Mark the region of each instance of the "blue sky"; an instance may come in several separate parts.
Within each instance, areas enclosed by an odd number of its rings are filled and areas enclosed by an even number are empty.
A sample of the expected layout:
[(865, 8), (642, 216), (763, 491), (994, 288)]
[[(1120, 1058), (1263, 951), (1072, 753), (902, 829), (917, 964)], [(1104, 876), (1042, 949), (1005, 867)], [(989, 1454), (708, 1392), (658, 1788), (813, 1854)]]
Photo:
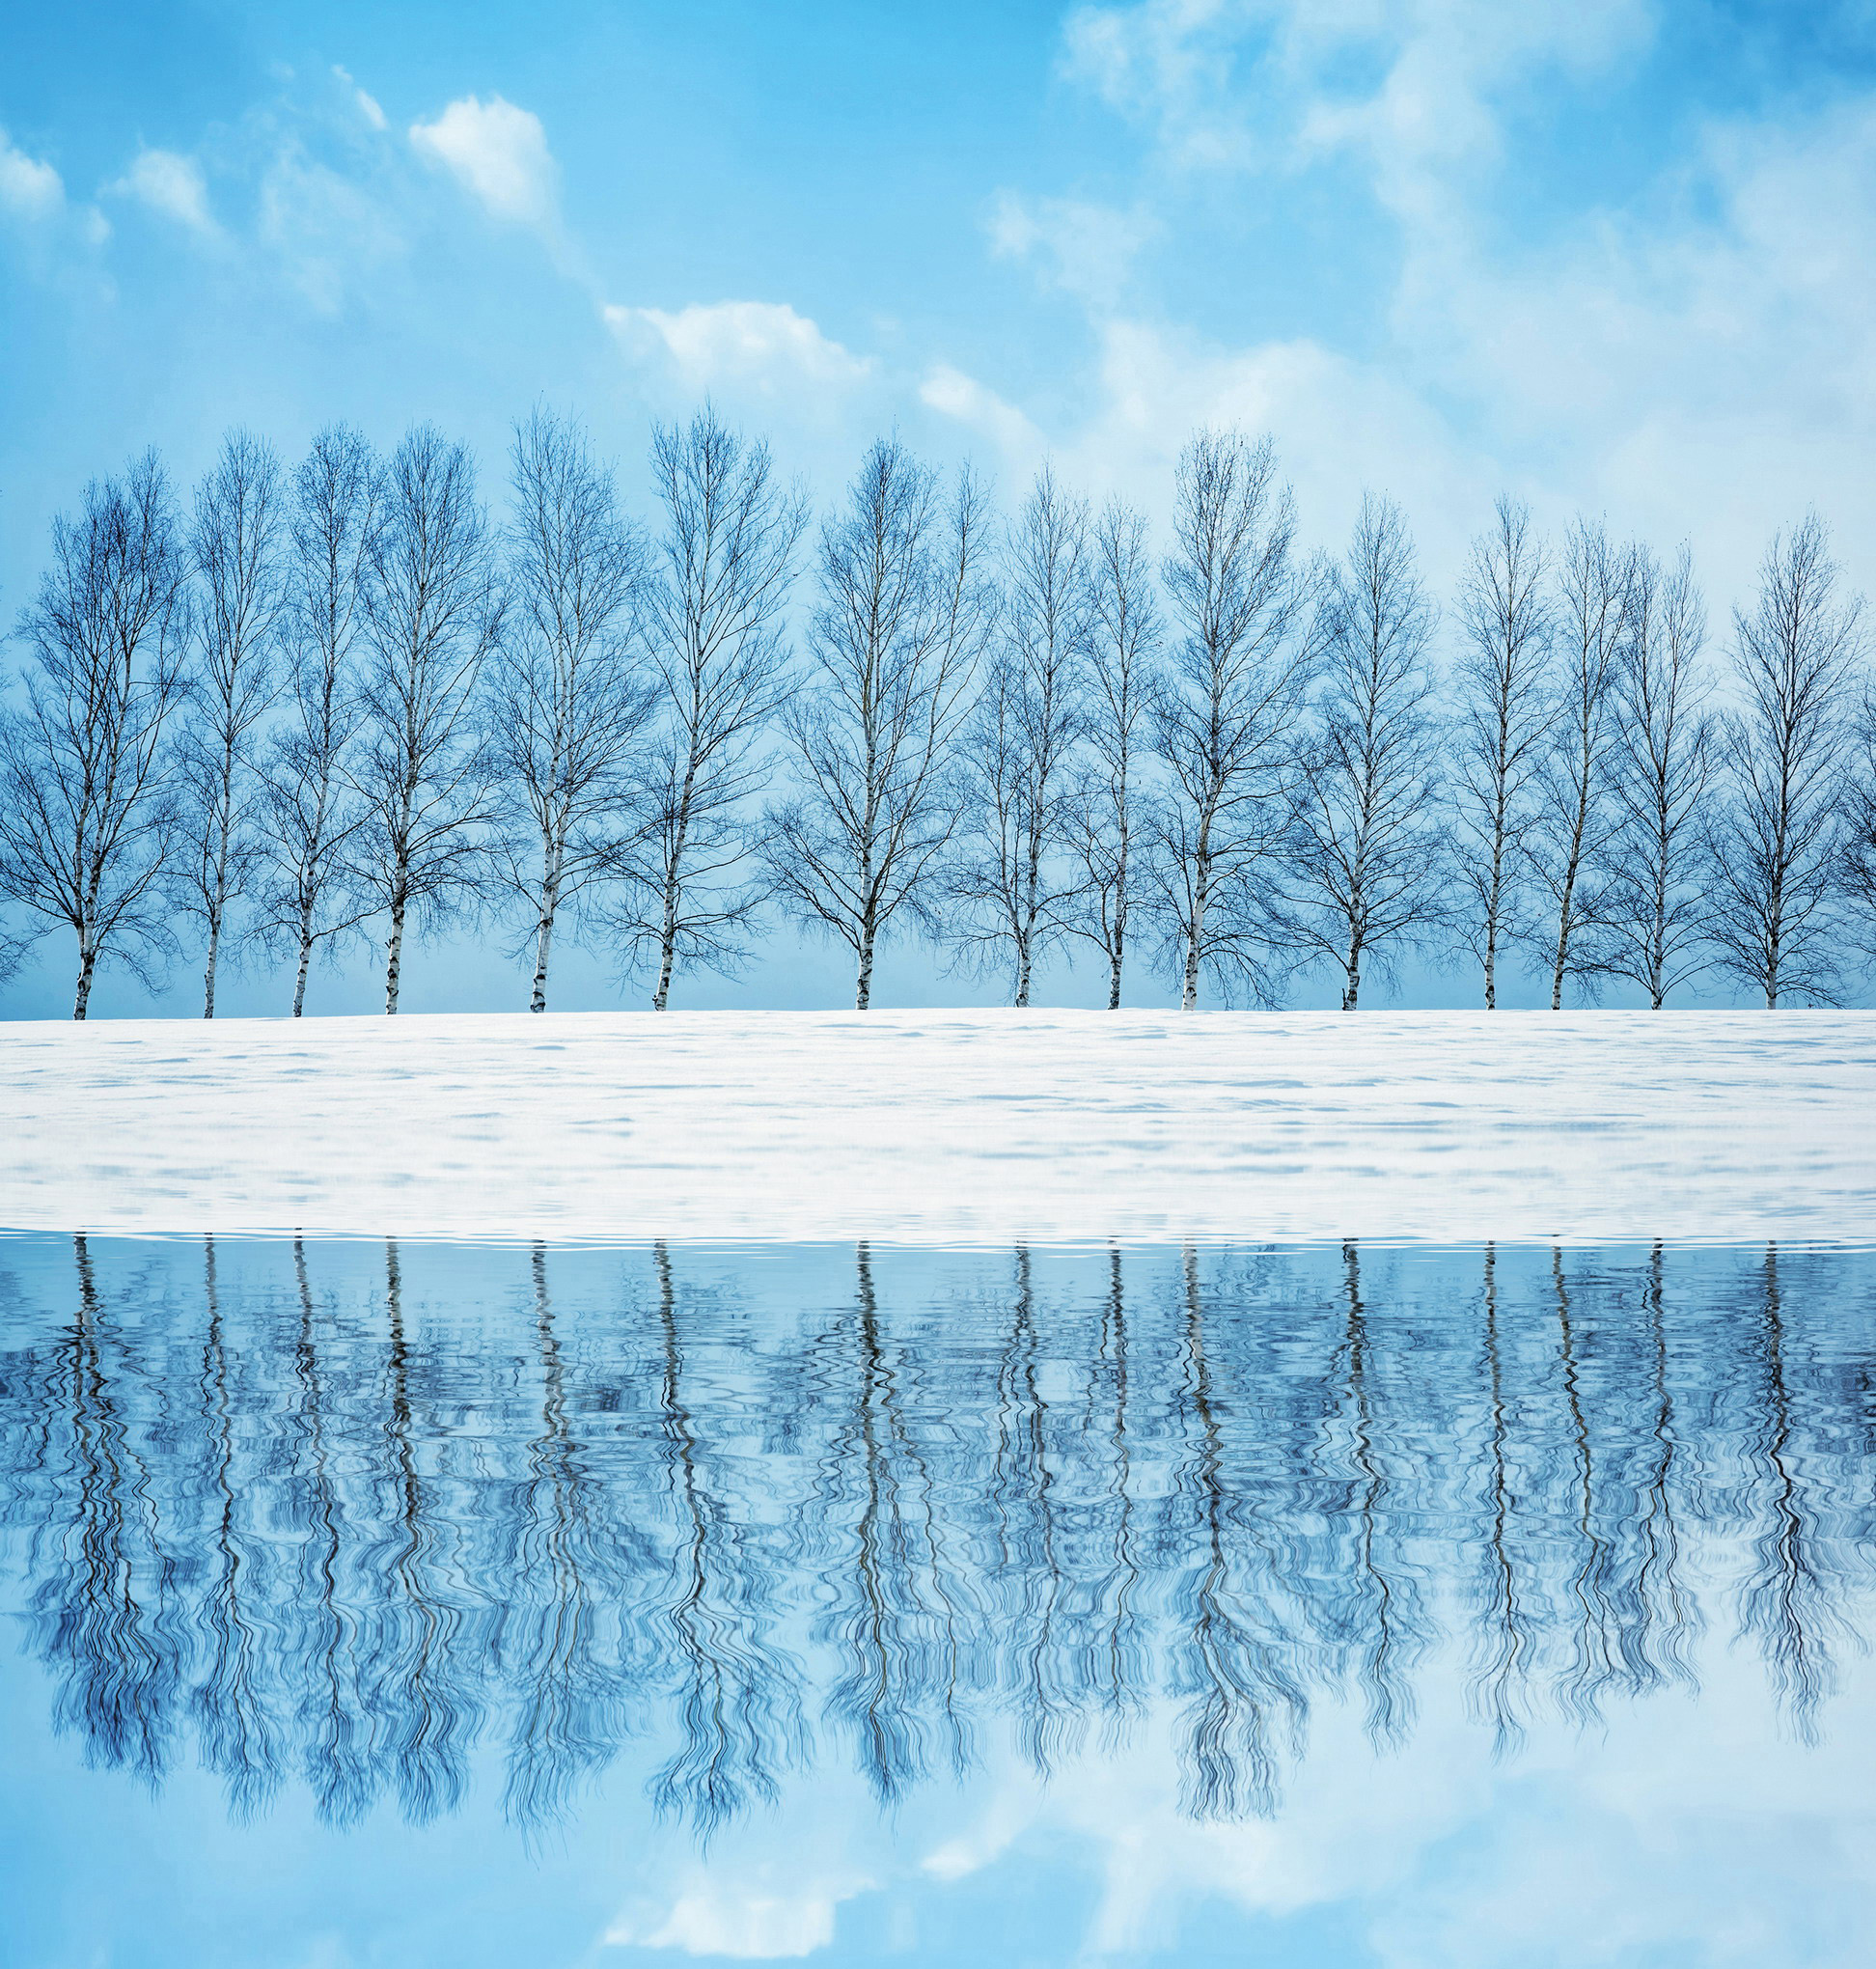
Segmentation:
[[(290, 452), (335, 416), (385, 437), (429, 416), (499, 461), (510, 419), (540, 397), (584, 413), (634, 486), (648, 423), (710, 394), (826, 494), (882, 427), (945, 458), (970, 454), (1010, 489), (1047, 454), (1082, 481), (1163, 507), (1176, 448), (1196, 422), (1230, 420), (1276, 433), (1312, 542), (1341, 538), (1366, 485), (1401, 499), (1440, 585), (1501, 487), (1526, 494), (1550, 523), (1587, 509), (1666, 547), (1690, 539), (1721, 623), (1771, 530), (1816, 501), (1859, 583), (1876, 579), (1876, 500), (1867, 467), (1876, 428), (1876, 12), (1868, 6), (1588, 0), (1155, 0), (1112, 6), (604, 5), (77, 5), (9, 9), (0, 59), (0, 614), (13, 615), (37, 571), (48, 515), (147, 441), (190, 476), (230, 424), (252, 423)], [(821, 995), (815, 961), (790, 959), (767, 997)], [(479, 1003), (507, 1003), (499, 964)], [(8, 1009), (40, 1010), (30, 981)]]

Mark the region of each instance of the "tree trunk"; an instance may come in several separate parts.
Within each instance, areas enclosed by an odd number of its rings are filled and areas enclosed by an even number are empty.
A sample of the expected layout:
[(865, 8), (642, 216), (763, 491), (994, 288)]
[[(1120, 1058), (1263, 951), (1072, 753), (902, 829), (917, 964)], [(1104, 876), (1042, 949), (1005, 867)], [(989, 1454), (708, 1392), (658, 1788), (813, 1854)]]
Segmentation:
[(873, 966), (874, 929), (869, 921), (863, 924), (859, 958), (855, 1009), (859, 1011), (869, 1011)]
[(1582, 789), (1578, 793), (1559, 917), (1559, 931), (1553, 977), (1552, 1011), (1560, 1011), (1562, 987), (1573, 923), (1574, 891), (1584, 858), (1584, 841), (1588, 814), (1589, 760), (1586, 754), (1582, 762)]
[(653, 1009), (661, 1012), (667, 1009), (669, 992), (675, 966), (675, 944), (682, 889), (681, 867), (688, 841), (689, 811), (695, 785), (697, 766), (694, 737), (693, 750), (686, 773), (667, 861), (658, 981), (653, 999)]
[(395, 1015), (399, 1008), (401, 950), (404, 929), (405, 901), (400, 894), (393, 903), (387, 952), (386, 995), (386, 1015)]
[(1200, 960), (1202, 944), (1202, 929), (1208, 884), (1208, 853), (1202, 846), (1196, 859), (1195, 883), (1184, 968), (1181, 1010), (1196, 1010), (1198, 1000)]
[[(1113, 941), (1110, 952), (1111, 964), (1109, 1011), (1117, 1010), (1120, 1005), (1127, 914), (1128, 829), (1123, 817), (1119, 830), (1118, 851), (1116, 867), (1116, 907)], [(1125, 804), (1123, 789), (1121, 807), (1124, 816)]]
[(667, 881), (665, 895), (665, 909), (661, 932), (659, 972), (652, 1004), (653, 1009), (661, 1012), (667, 1009), (669, 992), (675, 964), (675, 947), (676, 923), (677, 888), (675, 881)]
[(72, 1016), (75, 1022), (85, 1020), (88, 1015), (88, 1006), (96, 965), (96, 950), (81, 941), (80, 961)]
[(1487, 904), (1484, 965), (1485, 1009), (1496, 1010), (1496, 965), (1500, 921), (1503, 904), (1503, 861), (1504, 849), (1503, 823), (1501, 819), (1495, 823), (1491, 882)]
[(1341, 1010), (1352, 1011), (1357, 1010), (1361, 978), (1361, 957), (1362, 947), (1359, 941), (1352, 939), (1345, 967), (1346, 981)]
[(298, 957), (291, 1015), (297, 1019), (302, 1016), (314, 938), (311, 931), (311, 904), (302, 902)]
[(551, 904), (545, 904), (541, 911), (538, 932), (537, 955), (530, 1010), (534, 1013), (544, 1013), (546, 1007), (545, 989), (555, 911)]
[(533, 1013), (543, 1013), (546, 1008), (546, 986), (553, 929), (557, 911), (562, 857), (557, 848), (548, 860), (543, 874), (538, 929), (537, 955), (530, 1009)]
[(212, 1019), (215, 1014), (215, 994), (220, 929), (219, 920), (210, 919), (205, 973), (205, 1007), (203, 1015), (205, 1019)]
[(1028, 1008), (1032, 975), (1034, 934), (1038, 913), (1040, 837), (1033, 830), (1029, 841), (1023, 904), (1026, 919), (1017, 940), (1017, 977), (1014, 1004), (1017, 1009)]

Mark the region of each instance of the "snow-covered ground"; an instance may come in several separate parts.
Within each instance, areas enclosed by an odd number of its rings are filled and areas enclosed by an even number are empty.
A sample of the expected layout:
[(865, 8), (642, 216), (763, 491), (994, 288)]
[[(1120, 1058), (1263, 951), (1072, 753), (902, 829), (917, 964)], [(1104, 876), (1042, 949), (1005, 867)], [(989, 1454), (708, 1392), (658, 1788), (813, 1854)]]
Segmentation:
[(877, 1012), (869, 1014), (704, 1012), (31, 1024), (0, 1026), (0, 1227), (125, 1233), (323, 1233), (455, 1238), (896, 1240), (928, 1242), (1336, 1238), (1564, 1241), (1821, 1239), (1876, 1242), (1876, 1013), (1211, 1013)]

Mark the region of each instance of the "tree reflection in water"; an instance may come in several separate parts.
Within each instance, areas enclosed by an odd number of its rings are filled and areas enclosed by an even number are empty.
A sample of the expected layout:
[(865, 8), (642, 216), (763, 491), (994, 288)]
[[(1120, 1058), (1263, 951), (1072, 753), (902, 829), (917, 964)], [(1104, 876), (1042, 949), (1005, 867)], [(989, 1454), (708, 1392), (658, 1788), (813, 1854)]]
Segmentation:
[(338, 1825), (386, 1802), (419, 1821), (458, 1804), (478, 1744), (499, 1752), (510, 1817), (531, 1826), (563, 1818), (632, 1733), (650, 1741), (655, 1802), (708, 1831), (819, 1758), (848, 1759), (887, 1805), (937, 1773), (964, 1774), (997, 1724), (1042, 1775), (1091, 1742), (1114, 1747), (1157, 1705), (1174, 1716), (1185, 1810), (1198, 1818), (1275, 1811), (1317, 1701), (1354, 1702), (1378, 1747), (1405, 1741), (1433, 1650), (1460, 1644), (1476, 1715), (1506, 1751), (1540, 1712), (1592, 1722), (1613, 1703), (1695, 1681), (1696, 1641), (1708, 1622), (1753, 1649), (1794, 1732), (1814, 1734), (1869, 1581), (1876, 1402), (1863, 1329), (1874, 1264), (1853, 1253), (1171, 1251), (883, 1258), (863, 1246), (785, 1304), (751, 1259), (665, 1248), (580, 1260), (576, 1302), (555, 1301), (568, 1253), (485, 1253), (485, 1274), (519, 1282), (418, 1301), (395, 1243), (371, 1280), (324, 1246), (239, 1247), (101, 1247), (76, 1238), (62, 1278), (0, 1285), (11, 1348), (0, 1360), (0, 1474), (13, 1590), (66, 1729), (94, 1761), (156, 1782), (186, 1755), (220, 1776), (237, 1816), (261, 1810), (295, 1775)]

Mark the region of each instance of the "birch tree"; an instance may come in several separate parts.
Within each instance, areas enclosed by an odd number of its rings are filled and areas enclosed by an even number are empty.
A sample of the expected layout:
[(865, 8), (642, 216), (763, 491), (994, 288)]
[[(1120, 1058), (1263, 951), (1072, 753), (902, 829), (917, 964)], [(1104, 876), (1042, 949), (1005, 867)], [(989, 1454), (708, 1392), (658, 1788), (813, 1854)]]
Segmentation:
[(1481, 963), (1485, 1008), (1497, 1008), (1500, 965), (1521, 924), (1523, 874), (1540, 768), (1549, 739), (1553, 706), (1548, 684), (1552, 618), (1547, 593), (1548, 560), (1523, 505), (1501, 497), (1491, 528), (1474, 541), (1457, 606), (1463, 640), (1454, 675), (1457, 712), (1451, 780), (1452, 853), (1459, 899), (1453, 921), (1459, 941)]
[(1775, 1010), (1781, 1002), (1830, 1003), (1836, 994), (1843, 955), (1840, 889), (1844, 780), (1862, 639), (1862, 597), (1843, 596), (1824, 524), (1812, 513), (1789, 533), (1776, 536), (1762, 563), (1758, 596), (1751, 608), (1735, 611), (1731, 667), (1741, 707), (1724, 720), (1720, 744), (1728, 799), (1724, 817), (1712, 832), (1711, 926), (1720, 969)]
[(250, 431), (232, 432), (197, 493), (190, 542), (197, 590), (196, 643), (175, 762), (182, 834), (174, 898), (178, 910), (198, 923), (204, 942), (204, 1018), (214, 1017), (217, 978), (224, 943), (263, 865), (267, 841), (261, 825), (260, 726), (280, 693), (276, 635), (286, 599), (280, 545), (285, 498), (277, 455)]
[(1090, 552), (1090, 629), (1084, 735), (1087, 764), (1079, 775), (1068, 810), (1070, 850), (1079, 875), (1066, 919), (1069, 931), (1099, 949), (1108, 972), (1108, 1010), (1118, 1010), (1135, 906), (1143, 885), (1142, 864), (1150, 807), (1141, 777), (1158, 688), (1157, 663), (1163, 644), (1163, 624), (1155, 594), (1146, 524), (1142, 514), (1112, 501), (1094, 522)]
[(1617, 812), (1608, 920), (1610, 970), (1643, 988), (1653, 1009), (1663, 1008), (1669, 993), (1710, 967), (1705, 931), (1705, 829), (1714, 761), (1712, 723), (1706, 707), (1712, 687), (1702, 662), (1707, 619), (1685, 546), (1671, 569), (1664, 569), (1650, 554), (1638, 554), (1631, 573), (1628, 620), (1616, 686), (1619, 739), (1613, 786)]
[(544, 1012), (553, 936), (563, 910), (581, 911), (597, 886), (618, 878), (642, 827), (640, 737), (655, 704), (655, 682), (643, 665), (640, 633), (648, 569), (645, 540), (620, 513), (611, 475), (591, 457), (581, 431), (568, 421), (538, 410), (517, 428), (511, 454), (514, 516), (509, 534), (509, 606), (505, 633), (491, 654), (489, 728), (506, 795), (515, 808), (505, 855), (506, 880), (529, 910), (534, 960), (530, 1012)]
[(174, 813), (164, 779), (167, 727), (185, 686), (188, 556), (165, 473), (152, 451), (136, 460), (122, 478), (89, 485), (80, 516), (53, 522), (52, 563), (18, 625), (28, 655), (15, 705), (0, 715), (0, 892), (43, 927), (69, 926), (78, 946), (73, 1019), (85, 1019), (99, 964), (117, 962), (148, 984), (152, 960), (172, 946), (161, 883), (174, 846)]
[(976, 669), (994, 624), (994, 596), (983, 575), (986, 517), (981, 492), (967, 472), (946, 503), (934, 474), (893, 439), (871, 447), (840, 513), (824, 523), (818, 543), (817, 598), (809, 632), (810, 679), (783, 714), (797, 786), (793, 796), (769, 811), (763, 857), (773, 895), (794, 919), (848, 945), (856, 960), (856, 1009), (869, 1008), (877, 945), (906, 918), (932, 928), (941, 863), (958, 823), (962, 795), (952, 755)]
[(262, 877), (259, 933), (263, 943), (291, 953), (294, 963), (292, 1016), (301, 1017), (314, 957), (355, 929), (372, 903), (349, 877), (351, 855), (370, 813), (354, 783), (355, 751), (365, 712), (359, 663), (368, 585), (385, 517), (382, 468), (364, 436), (343, 425), (322, 430), (293, 475), (289, 521), (283, 637), (289, 653), (286, 714), (265, 754), (260, 824), (266, 840), (266, 865)]
[(1228, 1003), (1239, 990), (1265, 1002), (1274, 996), (1284, 955), (1277, 909), (1282, 860), (1290, 844), (1300, 787), (1297, 742), (1314, 662), (1309, 578), (1296, 560), (1294, 506), (1288, 488), (1278, 485), (1273, 445), (1230, 430), (1202, 432), (1186, 446), (1177, 468), (1173, 550), (1162, 571), (1175, 641), (1156, 718), (1156, 747), (1170, 785), (1157, 845), (1154, 901), (1164, 948), (1179, 978), (1184, 1010), (1199, 1004), (1201, 979), (1209, 979)]
[(767, 445), (729, 430), (707, 406), (685, 426), (660, 428), (653, 435), (652, 465), (664, 517), (657, 574), (647, 592), (647, 625), (659, 692), (658, 728), (651, 745), (647, 821), (629, 858), (627, 884), (608, 922), (630, 969), (646, 963), (654, 969), (653, 1009), (665, 1010), (676, 975), (699, 967), (731, 972), (746, 956), (745, 929), (760, 896), (751, 880), (751, 802), (768, 784), (771, 767), (763, 737), (791, 690), (785, 617), (809, 512), (803, 494), (779, 484)]
[(1063, 932), (1063, 911), (1073, 891), (1072, 871), (1063, 852), (1070, 795), (1069, 760), (1085, 723), (1084, 672), (1090, 639), (1089, 516), (1087, 502), (1066, 492), (1046, 466), (1007, 536), (1002, 560), (1002, 606), (985, 685), (962, 736), (966, 803), (949, 887), (954, 909), (947, 936), (976, 968), (1008, 963), (1014, 1007), (1028, 1007), (1035, 963)]
[(1557, 653), (1553, 736), (1540, 780), (1540, 811), (1529, 838), (1528, 860), (1539, 897), (1548, 906), (1552, 1011), (1561, 1010), (1565, 979), (1592, 980), (1608, 966), (1609, 852), (1620, 816), (1613, 788), (1621, 735), (1617, 694), (1634, 557), (1613, 546), (1603, 526), (1579, 520), (1569, 534), (1558, 569), (1554, 614)]
[(1324, 686), (1317, 704), (1321, 734), (1309, 752), (1293, 861), (1292, 903), (1285, 914), (1299, 948), (1335, 965), (1341, 979), (1341, 1010), (1357, 1010), (1366, 964), (1386, 965), (1396, 949), (1425, 936), (1442, 913), (1439, 737), (1427, 654), (1435, 622), (1402, 515), (1391, 500), (1366, 497), (1345, 562), (1329, 575), (1325, 598)]
[(495, 759), (480, 724), (479, 685), (484, 662), (498, 639), (504, 604), (487, 519), (476, 497), (473, 463), (466, 449), (423, 425), (402, 439), (386, 471), (384, 523), (374, 538), (364, 599), (368, 649), (358, 782), (369, 811), (354, 865), (377, 913), (386, 917), (386, 1012), (398, 1012), (406, 929), (436, 927), (457, 908), (481, 901), (488, 872), (488, 829), (497, 818)]

